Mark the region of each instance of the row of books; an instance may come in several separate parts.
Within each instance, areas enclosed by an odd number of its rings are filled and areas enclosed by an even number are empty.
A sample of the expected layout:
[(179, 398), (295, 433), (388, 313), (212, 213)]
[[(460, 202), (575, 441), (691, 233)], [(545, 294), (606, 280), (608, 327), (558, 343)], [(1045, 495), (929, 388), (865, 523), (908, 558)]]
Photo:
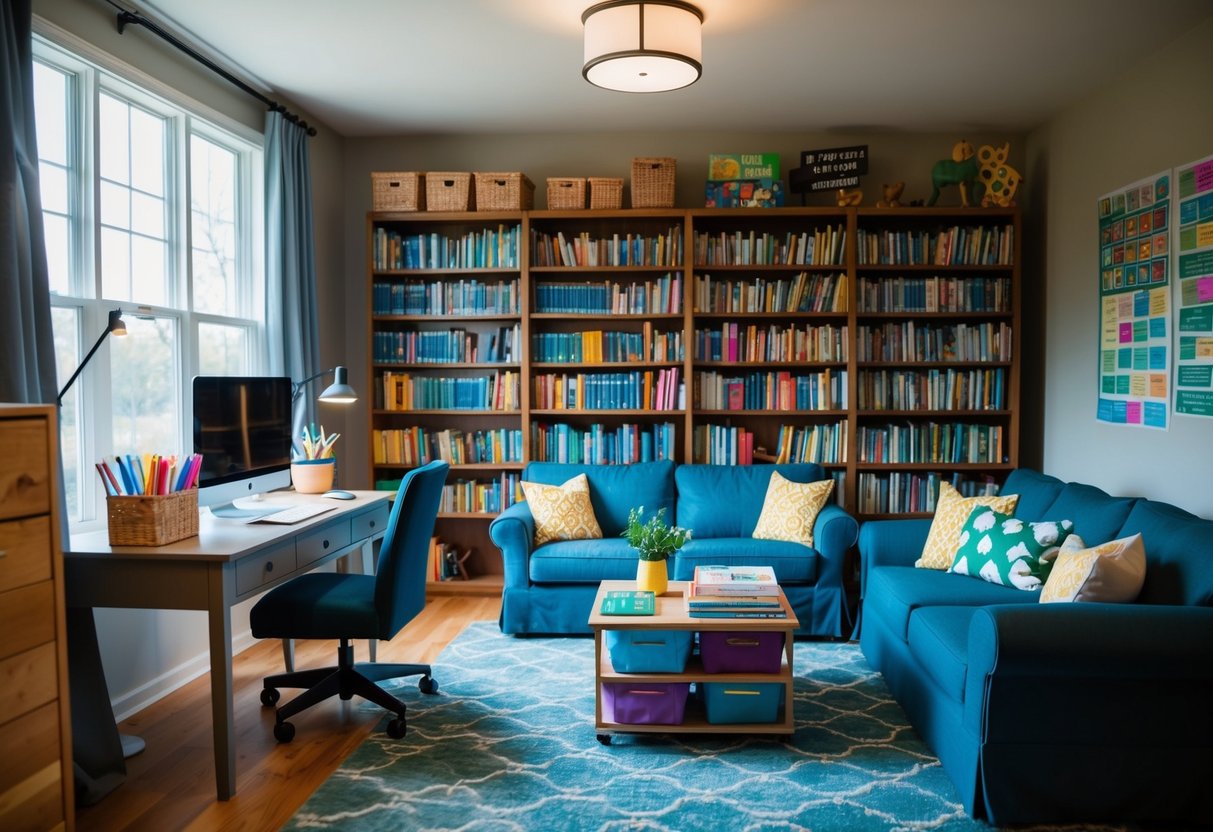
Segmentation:
[(655, 331), (650, 321), (645, 321), (641, 332), (591, 330), (575, 332), (553, 332), (537, 333), (532, 336), (532, 361), (536, 363), (591, 363), (642, 361), (680, 361), (684, 358), (682, 331)]
[(787, 613), (779, 596), (779, 589), (773, 566), (728, 566), (706, 565), (695, 567), (692, 581), (684, 597), (688, 616), (694, 618), (787, 618)]
[(535, 313), (597, 314), (676, 314), (682, 311), (682, 281), (680, 276), (667, 274), (662, 277), (642, 282), (622, 283), (613, 281), (570, 283), (537, 283), (535, 287)]
[(595, 267), (640, 266), (680, 266), (683, 262), (683, 233), (681, 227), (671, 226), (665, 234), (648, 235), (638, 234), (614, 234), (604, 237), (596, 237), (587, 232), (566, 235), (563, 231), (552, 233), (531, 229), (531, 264), (537, 266)]
[[(521, 326), (516, 323), (511, 326), (497, 328), (486, 333), (479, 333), (459, 328), (443, 330), (373, 331), (372, 355), (374, 363), (425, 364), (470, 363), (508, 363), (521, 361)], [(484, 349), (479, 345), (487, 339)]]
[(874, 370), (866, 369), (859, 372), (857, 391), (859, 410), (935, 411), (948, 410), (1005, 410), (1005, 368), (998, 367), (982, 369)]
[(924, 325), (911, 321), (873, 326), (863, 325), (858, 328), (856, 348), (858, 361), (906, 362), (911, 361), (933, 362), (954, 361), (972, 362), (1011, 361), (1012, 329), (1007, 323), (992, 323), (944, 325)]
[(440, 512), (487, 513), (499, 513), (523, 499), (520, 482), (522, 477), (516, 472), (504, 472), (494, 479), (459, 480), (444, 485), (439, 508)]
[(847, 312), (847, 276), (843, 274), (813, 274), (802, 272), (793, 278), (740, 280), (715, 278), (707, 274), (694, 276), (693, 308), (699, 313)]
[(587, 429), (564, 424), (533, 423), (531, 454), (534, 461), (604, 464), (625, 464), (674, 459), (678, 453), (675, 443), (675, 424), (667, 423), (645, 425), (629, 424), (608, 428), (601, 424), (592, 424)]
[(419, 466), (436, 459), (444, 460), (452, 465), (482, 463), (510, 463), (523, 461), (523, 438), (521, 429), (480, 430), (469, 432), (450, 429), (436, 430), (418, 426), (398, 429), (376, 429), (372, 431), (373, 460), (376, 465), (389, 464)]
[(860, 426), (858, 434), (858, 447), (859, 461), (869, 463), (999, 463), (1004, 461), (1002, 425), (927, 422), (923, 423), (892, 424), (878, 427)]
[(461, 279), (457, 281), (439, 280), (429, 282), (415, 281), (386, 283), (378, 282), (373, 285), (373, 315), (458, 315), (467, 316), (490, 315), (516, 315), (520, 313), (519, 281), (515, 279), (487, 282), (475, 279)]
[(942, 230), (881, 230), (859, 229), (857, 239), (859, 264), (864, 265), (995, 265), (1012, 266), (1015, 251), (1014, 228), (1011, 223), (1001, 226), (955, 226)]
[(395, 411), (454, 409), (458, 410), (517, 411), (521, 407), (519, 373), (510, 371), (498, 371), (489, 376), (441, 377), (386, 371), (382, 374), (382, 409)]
[(753, 463), (755, 458), (755, 438), (752, 432), (740, 426), (710, 425), (696, 425), (693, 430), (693, 458), (696, 463), (724, 465), (748, 465)]
[[(847, 460), (847, 421), (841, 420), (833, 423), (816, 423), (804, 425), (781, 425), (774, 453), (774, 463), (799, 463), (844, 464)], [(836, 488), (835, 495), (841, 498), (841, 489)]]
[(879, 278), (860, 277), (858, 283), (858, 309), (862, 312), (1011, 312), (1012, 287), (1010, 279), (1003, 277), (948, 277), (938, 276), (914, 278), (898, 276)]
[(521, 264), (519, 247), (521, 232), (521, 225), (507, 226), (502, 224), (495, 228), (487, 228), (457, 236), (449, 236), (434, 232), (403, 235), (391, 229), (380, 226), (374, 229), (372, 243), (372, 259), (374, 270), (502, 268), (518, 268)]
[(828, 368), (815, 373), (795, 375), (789, 372), (756, 372), (743, 376), (730, 376), (712, 371), (696, 372), (693, 408), (705, 410), (764, 410), (787, 411), (838, 410), (847, 408), (847, 371)]
[(681, 371), (677, 366), (668, 369), (609, 373), (537, 374), (532, 378), (533, 406), (537, 409), (602, 410), (630, 409), (657, 410), (685, 410), (685, 389), (679, 378)]
[(714, 328), (696, 329), (694, 357), (699, 360), (730, 362), (796, 361), (805, 362), (845, 362), (847, 358), (847, 326), (821, 325), (786, 326), (779, 324), (762, 325), (725, 322)]
[(466, 564), (470, 557), (472, 551), (468, 549), (461, 549), (454, 544), (443, 541), (439, 536), (432, 536), (429, 546), (427, 564), (427, 580), (432, 581), (465, 580), (470, 578)]
[(758, 232), (753, 229), (728, 232), (696, 232), (694, 238), (694, 262), (696, 266), (727, 265), (843, 265), (846, 233), (844, 222), (835, 226), (826, 226), (809, 231), (784, 233)]
[(934, 511), (941, 481), (948, 481), (965, 497), (997, 495), (999, 486), (991, 476), (966, 477), (960, 474), (954, 474), (948, 477), (940, 473), (891, 472), (887, 474), (860, 473), (857, 482), (858, 513), (865, 514), (913, 513), (929, 513)]

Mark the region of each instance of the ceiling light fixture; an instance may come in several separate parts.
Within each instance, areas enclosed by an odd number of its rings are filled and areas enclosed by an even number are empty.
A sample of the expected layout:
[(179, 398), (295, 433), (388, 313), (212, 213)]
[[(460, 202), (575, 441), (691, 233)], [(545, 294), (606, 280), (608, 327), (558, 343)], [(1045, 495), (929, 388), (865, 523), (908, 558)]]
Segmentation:
[(698, 80), (702, 72), (702, 12), (691, 4), (677, 0), (609, 0), (592, 6), (581, 15), (584, 31), (584, 56), (583, 75), (590, 83), (603, 88), (626, 92), (657, 92), (673, 90), (688, 86)]

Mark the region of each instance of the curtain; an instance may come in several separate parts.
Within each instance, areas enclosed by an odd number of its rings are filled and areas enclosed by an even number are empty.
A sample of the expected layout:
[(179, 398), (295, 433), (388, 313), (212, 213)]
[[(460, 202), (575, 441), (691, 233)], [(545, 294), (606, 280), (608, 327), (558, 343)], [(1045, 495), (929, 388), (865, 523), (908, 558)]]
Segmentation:
[[(265, 137), (266, 275), (266, 315), (271, 373), (290, 376), (297, 383), (319, 372), (317, 285), (314, 249), (311, 179), (306, 131), (288, 120), (280, 112), (268, 111), (266, 117)], [(298, 439), (304, 428), (315, 420), (314, 395), (307, 389), (301, 391), (293, 413), (294, 436)]]

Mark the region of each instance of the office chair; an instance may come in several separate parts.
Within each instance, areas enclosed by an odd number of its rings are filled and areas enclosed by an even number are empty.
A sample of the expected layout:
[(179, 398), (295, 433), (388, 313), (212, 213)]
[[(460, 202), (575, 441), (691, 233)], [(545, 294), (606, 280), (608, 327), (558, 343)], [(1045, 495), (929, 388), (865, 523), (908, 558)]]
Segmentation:
[(250, 611), (251, 631), (256, 638), (286, 638), (339, 639), (338, 666), (277, 674), (264, 678), (261, 702), (269, 708), (280, 700), (279, 687), (307, 689), (277, 710), (274, 737), (280, 742), (289, 742), (296, 732), (288, 718), (336, 694), (346, 701), (355, 694), (395, 713), (387, 726), (387, 735), (397, 739), (406, 735), (405, 704), (375, 683), (382, 680), (420, 674), (419, 691), (431, 695), (439, 689), (428, 664), (354, 663), (353, 639), (390, 639), (423, 609), (429, 545), (449, 464), (439, 460), (408, 472), (400, 484), (380, 549), (376, 575), (318, 572), (301, 575), (268, 592)]

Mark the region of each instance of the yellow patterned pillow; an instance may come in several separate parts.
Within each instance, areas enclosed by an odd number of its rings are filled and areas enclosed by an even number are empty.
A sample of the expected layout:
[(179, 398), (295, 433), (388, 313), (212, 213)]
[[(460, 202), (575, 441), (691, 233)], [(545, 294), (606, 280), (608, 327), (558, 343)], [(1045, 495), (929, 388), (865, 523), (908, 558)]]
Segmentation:
[(763, 507), (752, 537), (756, 539), (791, 541), (813, 546), (813, 527), (817, 516), (832, 492), (835, 483), (832, 479), (803, 483), (792, 482), (773, 470), (765, 497)]
[(1041, 593), (1040, 602), (1131, 602), (1138, 596), (1144, 582), (1146, 561), (1141, 533), (1089, 548), (1079, 548), (1063, 545)]
[(1018, 495), (964, 497), (948, 482), (941, 482), (933, 520), (929, 531), (927, 540), (920, 559), (915, 563), (915, 567), (942, 570), (947, 570), (952, 564), (957, 552), (960, 532), (975, 507), (989, 507), (1002, 514), (1013, 514), (1018, 500)]
[(534, 546), (539, 546), (552, 541), (602, 538), (602, 532), (594, 514), (590, 499), (588, 479), (585, 474), (580, 474), (558, 486), (522, 481), (521, 486), (535, 522)]

